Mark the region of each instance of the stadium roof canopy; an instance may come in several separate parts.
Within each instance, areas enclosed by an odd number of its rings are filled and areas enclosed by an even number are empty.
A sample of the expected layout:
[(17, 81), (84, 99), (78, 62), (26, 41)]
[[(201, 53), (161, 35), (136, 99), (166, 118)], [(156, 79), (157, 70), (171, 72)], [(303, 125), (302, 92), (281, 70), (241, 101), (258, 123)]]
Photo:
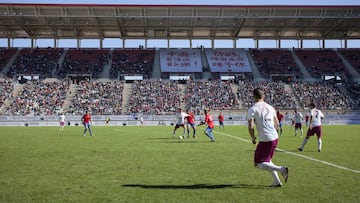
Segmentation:
[(237, 39), (242, 38), (265, 39), (360, 39), (360, 6), (234, 6), (204, 5), (130, 5), (118, 4), (114, 5), (74, 4), (6, 4), (2, 3), (0, 7), (0, 38), (74, 38), (91, 39), (112, 38), (135, 39)]

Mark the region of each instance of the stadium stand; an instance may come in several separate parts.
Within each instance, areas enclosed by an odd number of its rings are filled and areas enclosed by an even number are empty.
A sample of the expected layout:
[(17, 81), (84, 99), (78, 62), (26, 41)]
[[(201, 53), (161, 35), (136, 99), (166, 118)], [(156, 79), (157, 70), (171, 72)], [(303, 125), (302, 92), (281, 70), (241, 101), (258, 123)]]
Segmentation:
[(17, 75), (39, 75), (43, 79), (48, 77), (52, 77), (53, 72), (57, 67), (57, 62), (63, 51), (63, 49), (57, 48), (56, 49), (50, 48), (35, 48), (33, 49), (29, 48), (25, 48), (21, 50), (21, 51), (7, 73), (7, 77), (13, 77)]
[(168, 81), (159, 80), (155, 81), (151, 80), (144, 80), (142, 81), (137, 81), (135, 82), (130, 95), (128, 105), (127, 114), (137, 113), (148, 114), (163, 114), (176, 112), (176, 111), (181, 105), (181, 95), (180, 90), (176, 81)]
[(88, 111), (95, 115), (118, 115), (122, 114), (123, 90), (124, 86), (122, 81), (92, 81), (84, 80), (80, 81), (77, 87), (77, 91), (68, 110), (69, 113), (73, 115), (81, 115)]
[(251, 56), (253, 57), (255, 63), (263, 77), (267, 79), (271, 79), (271, 75), (291, 75), (298, 79), (302, 79), (303, 75), (300, 70), (297, 66), (288, 49), (250, 49)]
[(317, 106), (321, 109), (332, 110), (339, 110), (346, 109), (348, 110), (355, 107), (353, 101), (342, 92), (339, 89), (336, 85), (322, 82), (310, 83), (297, 82), (292, 84), (292, 88), (293, 87), (296, 94), (301, 103), (303, 108), (309, 108), (308, 104), (312, 101), (316, 102)]
[(297, 107), (296, 104), (295, 98), (291, 91), (285, 89), (285, 87), (283, 83), (273, 82), (248, 82), (240, 81), (238, 90), (237, 94), (239, 98), (243, 101), (243, 109), (247, 109), (248, 108), (253, 104), (254, 100), (252, 94), (252, 90), (256, 88), (261, 87), (266, 93), (265, 101), (277, 108), (284, 109), (293, 109)]
[(294, 51), (306, 68), (308, 72), (313, 76), (311, 77), (318, 79), (322, 79), (322, 76), (327, 75), (332, 75), (336, 74), (341, 75), (345, 78), (351, 78), (351, 75), (344, 65), (341, 60), (332, 49), (295, 49)]
[(47, 83), (38, 81), (31, 81), (33, 82), (28, 82), (24, 85), (22, 90), (20, 94), (14, 95), (13, 102), (9, 106), (9, 107), (6, 111), (5, 115), (17, 115), (22, 116), (33, 115), (31, 116), (37, 115), (46, 116), (57, 115), (60, 111), (63, 105), (66, 98), (66, 93), (68, 92), (70, 84), (68, 81), (56, 82)]
[(109, 55), (110, 49), (69, 49), (66, 54), (65, 59), (61, 67), (59, 67), (58, 73), (61, 78), (65, 78), (68, 75), (88, 75), (95, 79), (99, 77), (103, 70), (105, 64), (109, 63)]
[(199, 114), (206, 106), (214, 110), (229, 110), (238, 108), (238, 104), (236, 101), (235, 95), (232, 91), (231, 85), (229, 81), (212, 80), (214, 81), (188, 81), (186, 85), (186, 93), (184, 99), (186, 103), (186, 108), (191, 109)]
[(1, 72), (12, 57), (16, 52), (18, 50), (14, 48), (8, 48), (10, 49), (4, 48), (0, 48), (0, 72)]
[(110, 77), (113, 79), (118, 79), (122, 75), (141, 75), (145, 78), (150, 78), (152, 72), (152, 68), (154, 60), (155, 50), (150, 49), (146, 50), (140, 49), (114, 49), (112, 56), (112, 66), (110, 72)]

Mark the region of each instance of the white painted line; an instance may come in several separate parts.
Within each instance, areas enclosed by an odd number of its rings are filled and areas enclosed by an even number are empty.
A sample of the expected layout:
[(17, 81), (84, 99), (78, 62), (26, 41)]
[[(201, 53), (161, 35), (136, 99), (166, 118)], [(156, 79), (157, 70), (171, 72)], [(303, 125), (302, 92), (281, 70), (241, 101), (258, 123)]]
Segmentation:
[[(307, 156), (304, 155), (299, 153), (296, 153), (288, 151), (278, 148), (275, 150), (280, 151), (289, 154), (299, 157), (309, 160), (324, 164), (325, 165), (331, 166), (337, 168), (352, 172), (359, 173), (360, 173), (360, 171), (355, 169), (351, 169), (343, 166), (338, 165), (325, 161), (314, 158)], [(246, 139), (241, 138), (224, 133), (215, 131), (212, 131), (218, 134), (224, 135), (232, 138), (240, 140), (246, 142), (251, 143), (251, 141)]]

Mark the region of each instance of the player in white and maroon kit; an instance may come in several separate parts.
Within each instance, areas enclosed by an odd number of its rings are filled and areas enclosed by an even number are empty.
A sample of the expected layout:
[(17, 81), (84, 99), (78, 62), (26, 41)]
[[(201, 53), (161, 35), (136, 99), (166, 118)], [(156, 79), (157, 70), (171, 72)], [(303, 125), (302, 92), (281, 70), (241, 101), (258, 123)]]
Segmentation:
[(301, 147), (298, 148), (299, 151), (303, 151), (304, 146), (305, 146), (308, 141), (309, 138), (315, 134), (317, 135), (318, 143), (318, 152), (321, 152), (322, 146), (322, 141), (321, 139), (322, 135), (322, 131), (321, 126), (322, 122), (321, 121), (324, 117), (323, 113), (319, 110), (316, 107), (315, 103), (310, 103), (310, 109), (311, 107), (310, 113), (310, 117), (309, 126), (306, 137), (305, 138), (302, 143)]
[(185, 136), (185, 118), (189, 116), (189, 115), (182, 111), (182, 109), (179, 109), (178, 113), (176, 115), (175, 122), (176, 122), (173, 132), (173, 136), (175, 139), (175, 133), (178, 128), (182, 127), (183, 129), (183, 135), (178, 137), (181, 139)]
[(278, 175), (279, 171), (287, 183), (289, 169), (285, 166), (279, 166), (275, 165), (272, 161), (278, 141), (278, 137), (277, 129), (279, 125), (276, 112), (274, 108), (270, 105), (264, 101), (264, 92), (259, 88), (253, 89), (253, 95), (256, 102), (248, 111), (248, 130), (250, 135), (252, 139), (252, 143), (256, 145), (256, 140), (254, 127), (256, 126), (258, 134), (259, 142), (256, 149), (254, 157), (254, 163), (255, 167), (264, 170), (269, 171), (273, 178), (273, 182), (272, 187), (281, 187), (282, 185), (281, 181)]
[(300, 130), (301, 134), (302, 137), (303, 135), (303, 131), (302, 126), (303, 116), (301, 112), (298, 112), (295, 108), (294, 112), (294, 116), (295, 128), (295, 136), (297, 136), (297, 131)]
[(60, 116), (59, 115), (60, 125), (60, 131), (63, 131), (64, 130), (65, 122), (65, 116), (62, 112)]

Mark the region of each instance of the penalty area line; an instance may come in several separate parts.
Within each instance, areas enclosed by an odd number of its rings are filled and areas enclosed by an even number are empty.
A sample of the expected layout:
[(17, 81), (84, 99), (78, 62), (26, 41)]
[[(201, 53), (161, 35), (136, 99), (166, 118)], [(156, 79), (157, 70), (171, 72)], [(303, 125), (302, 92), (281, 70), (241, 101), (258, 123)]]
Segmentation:
[[(288, 151), (283, 149), (277, 148), (275, 149), (278, 151), (279, 151), (295, 156), (303, 158), (308, 160), (313, 161), (324, 164), (325, 165), (331, 166), (336, 168), (348, 171), (358, 173), (360, 173), (360, 171), (355, 169), (351, 169), (346, 167), (335, 164), (325, 161), (314, 158), (300, 154)], [(246, 142), (251, 143), (251, 141), (246, 139), (241, 138), (228, 134), (216, 131), (212, 131), (218, 134), (220, 134), (229, 137)]]

